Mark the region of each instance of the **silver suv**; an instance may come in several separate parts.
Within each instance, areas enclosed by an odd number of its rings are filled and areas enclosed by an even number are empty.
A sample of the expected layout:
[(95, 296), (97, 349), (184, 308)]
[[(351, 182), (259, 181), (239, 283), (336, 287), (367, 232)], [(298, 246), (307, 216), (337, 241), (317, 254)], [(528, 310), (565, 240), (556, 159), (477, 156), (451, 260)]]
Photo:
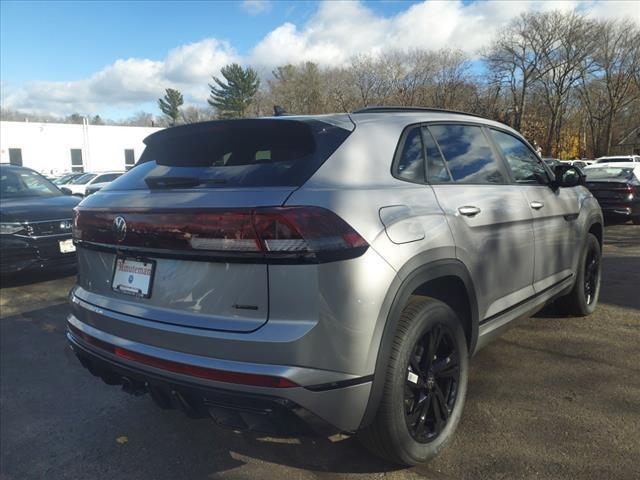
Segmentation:
[(110, 384), (118, 384), (131, 394), (148, 393), (162, 408), (180, 408), (193, 417), (210, 416), (222, 425), (280, 435), (338, 431), (356, 433), (365, 445), (380, 456), (405, 465), (428, 461), (451, 439), (463, 411), (470, 356), (513, 321), (531, 315), (556, 298), (568, 314), (587, 315), (593, 311), (598, 300), (603, 221), (598, 203), (582, 185), (582, 172), (565, 164), (551, 171), (517, 132), (499, 123), (466, 114), (428, 109), (367, 108), (350, 114), (216, 121), (167, 129), (148, 136), (141, 160), (132, 170), (81, 203), (75, 212), (74, 237), (78, 250), (78, 282), (71, 292), (67, 338), (84, 366)]

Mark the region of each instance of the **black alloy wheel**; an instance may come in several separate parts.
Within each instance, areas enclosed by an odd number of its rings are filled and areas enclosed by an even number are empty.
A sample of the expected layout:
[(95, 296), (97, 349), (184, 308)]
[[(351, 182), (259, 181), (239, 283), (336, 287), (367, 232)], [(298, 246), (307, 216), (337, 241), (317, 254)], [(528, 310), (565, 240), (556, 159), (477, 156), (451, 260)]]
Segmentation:
[(404, 391), (404, 406), (405, 418), (409, 432), (415, 441), (422, 443), (428, 443), (435, 439), (443, 431), (452, 412), (456, 401), (460, 379), (460, 354), (452, 331), (445, 325), (438, 323), (426, 332), (422, 336), (414, 345), (407, 367), (407, 374)]
[(585, 258), (584, 285), (585, 300), (587, 305), (591, 305), (595, 299), (599, 280), (600, 267), (599, 269), (600, 258), (599, 251), (590, 247)]

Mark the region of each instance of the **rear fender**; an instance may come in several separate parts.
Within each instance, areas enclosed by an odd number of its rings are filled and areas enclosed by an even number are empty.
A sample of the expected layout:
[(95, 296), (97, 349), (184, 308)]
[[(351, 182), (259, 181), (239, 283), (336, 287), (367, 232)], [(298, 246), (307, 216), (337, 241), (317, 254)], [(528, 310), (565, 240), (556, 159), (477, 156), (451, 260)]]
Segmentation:
[(470, 274), (462, 262), (454, 259), (437, 260), (420, 266), (420, 257), (419, 255), (401, 269), (397, 277), (399, 283), (394, 283), (387, 293), (385, 304), (391, 304), (391, 308), (380, 316), (379, 321), (384, 323), (384, 327), (376, 361), (372, 386), (366, 410), (360, 425), (361, 429), (373, 421), (382, 397), (387, 369), (392, 345), (400, 315), (407, 304), (413, 292), (420, 286), (427, 282), (445, 277), (456, 277), (462, 281), (466, 288), (471, 309), (471, 339), (469, 347), (470, 355), (474, 352), (478, 337), (478, 310), (476, 296)]

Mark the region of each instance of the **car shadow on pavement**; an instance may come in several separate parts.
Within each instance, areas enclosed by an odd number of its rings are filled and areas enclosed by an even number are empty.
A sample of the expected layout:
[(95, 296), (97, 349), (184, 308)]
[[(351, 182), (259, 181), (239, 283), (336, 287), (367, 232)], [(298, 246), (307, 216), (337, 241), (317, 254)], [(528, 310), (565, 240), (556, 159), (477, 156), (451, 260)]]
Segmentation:
[[(189, 420), (180, 411), (159, 409), (147, 394), (137, 397), (126, 394), (118, 386), (108, 386), (85, 370), (65, 342), (65, 320), (70, 308), (66, 302), (5, 316), (0, 323), (2, 393), (2, 471), (18, 478), (41, 478), (45, 470), (52, 479), (63, 473), (71, 478), (103, 478), (108, 470), (113, 478), (173, 478), (177, 470), (187, 478), (209, 478), (242, 467), (242, 471), (257, 469), (252, 478), (264, 478), (264, 466), (268, 464), (268, 477), (290, 478), (292, 471), (307, 470), (345, 474), (368, 474), (390, 472), (403, 468), (379, 459), (359, 445), (356, 439), (347, 436), (278, 438), (262, 434), (235, 431), (217, 426), (212, 419)], [(42, 460), (29, 462), (30, 454)], [(141, 464), (145, 465), (139, 473), (136, 468)]]
[[(630, 286), (635, 285), (640, 285), (640, 256), (628, 256), (606, 255), (602, 258), (602, 276), (599, 303), (611, 305), (624, 308), (640, 310), (640, 295), (630, 294)], [(555, 318), (565, 316), (556, 304), (550, 304), (535, 314), (534, 318)], [(640, 240), (632, 245), (636, 247)]]

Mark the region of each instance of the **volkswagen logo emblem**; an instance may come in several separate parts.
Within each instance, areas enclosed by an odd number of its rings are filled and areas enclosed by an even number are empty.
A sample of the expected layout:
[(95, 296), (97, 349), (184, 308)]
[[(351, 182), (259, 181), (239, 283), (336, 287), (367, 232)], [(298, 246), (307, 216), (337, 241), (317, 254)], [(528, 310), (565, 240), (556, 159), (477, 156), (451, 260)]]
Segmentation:
[(127, 227), (125, 219), (121, 216), (119, 216), (114, 219), (113, 224), (113, 230), (115, 238), (117, 242), (121, 242), (125, 239), (127, 232)]

